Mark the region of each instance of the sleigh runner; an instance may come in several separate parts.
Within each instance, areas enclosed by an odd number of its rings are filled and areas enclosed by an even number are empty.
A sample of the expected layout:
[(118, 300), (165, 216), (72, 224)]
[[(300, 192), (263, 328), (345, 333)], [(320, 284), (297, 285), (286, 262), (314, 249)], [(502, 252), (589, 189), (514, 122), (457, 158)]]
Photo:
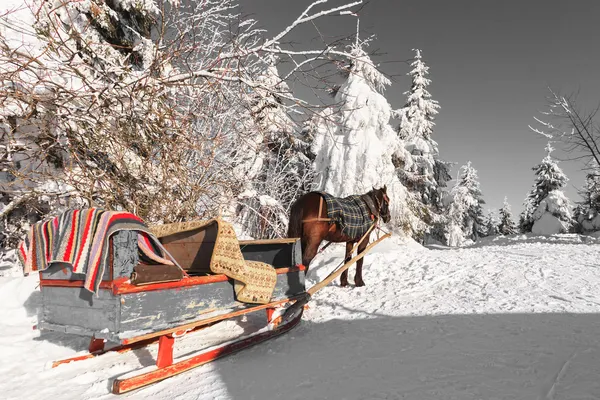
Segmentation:
[[(36, 264), (36, 252), (42, 298), (37, 329), (90, 337), (89, 352), (54, 362), (52, 366), (93, 358), (108, 352), (125, 352), (159, 342), (155, 366), (118, 377), (112, 384), (112, 393), (123, 393), (165, 379), (287, 332), (300, 322), (305, 304), (315, 292), (329, 283), (364, 255), (373, 246), (388, 235), (381, 238), (309, 290), (305, 286), (305, 268), (303, 264), (300, 238), (238, 241), (230, 225), (221, 220), (165, 225), (154, 227), (136, 226), (131, 229), (116, 229), (105, 241), (105, 249), (94, 239), (87, 251), (104, 255), (88, 258), (94, 267), (83, 270), (72, 260), (90, 255), (80, 250), (88, 248), (79, 242), (65, 242), (58, 233), (60, 226), (69, 226), (68, 233), (80, 232), (80, 224), (72, 223), (77, 217), (69, 213), (69, 218), (51, 221), (37, 227), (39, 240), (31, 240), (21, 249), (25, 255), (25, 263)], [(180, 359), (174, 359), (173, 350), (178, 337), (242, 315), (259, 311), (266, 312), (266, 325), (250, 334), (204, 349)], [(77, 251), (65, 251), (71, 247)], [(89, 273), (98, 275), (90, 278)]]

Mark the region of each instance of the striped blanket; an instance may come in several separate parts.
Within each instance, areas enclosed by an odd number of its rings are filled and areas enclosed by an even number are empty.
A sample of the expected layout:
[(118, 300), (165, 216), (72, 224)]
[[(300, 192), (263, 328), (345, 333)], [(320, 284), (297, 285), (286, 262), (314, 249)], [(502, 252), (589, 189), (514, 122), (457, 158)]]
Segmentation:
[(337, 224), (344, 234), (351, 238), (358, 239), (362, 237), (374, 223), (371, 212), (368, 206), (362, 198), (358, 195), (354, 195), (343, 198), (337, 198), (325, 192), (319, 192), (326, 202), (328, 219), (329, 217)]
[(140, 252), (140, 259), (144, 261), (173, 265), (171, 261), (164, 258), (157, 240), (143, 221), (133, 214), (125, 212), (106, 211), (94, 208), (79, 210), (71, 210), (64, 213), (47, 221), (37, 223), (32, 226), (25, 240), (20, 243), (18, 252), (26, 274), (35, 271), (43, 271), (55, 262), (69, 263), (72, 267), (73, 273), (82, 273), (86, 275), (84, 287), (91, 292), (97, 293), (105, 269), (108, 263), (109, 247), (108, 242), (111, 235), (118, 231), (125, 230), (133, 230), (138, 231), (138, 245)]

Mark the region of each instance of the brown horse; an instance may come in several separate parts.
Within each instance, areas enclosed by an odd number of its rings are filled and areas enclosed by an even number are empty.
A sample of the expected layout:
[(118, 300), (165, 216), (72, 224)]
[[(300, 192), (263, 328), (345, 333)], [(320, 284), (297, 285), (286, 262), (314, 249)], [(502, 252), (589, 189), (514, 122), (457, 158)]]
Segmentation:
[[(361, 238), (349, 237), (342, 232), (338, 225), (328, 219), (326, 203), (318, 192), (310, 192), (299, 198), (291, 207), (288, 234), (290, 238), (297, 237), (301, 238), (303, 264), (308, 272), (309, 265), (317, 253), (320, 245), (323, 240), (331, 242), (346, 242), (346, 262), (352, 258), (351, 252), (353, 247)], [(385, 223), (390, 221), (389, 202), (386, 185), (381, 189), (374, 189), (361, 196), (369, 207), (375, 219), (382, 218)], [(362, 276), (363, 258), (357, 261), (355, 280), (356, 287), (365, 286)], [(361, 252), (368, 246), (370, 232), (358, 246), (358, 252)], [(348, 269), (341, 274), (341, 287), (348, 285)]]

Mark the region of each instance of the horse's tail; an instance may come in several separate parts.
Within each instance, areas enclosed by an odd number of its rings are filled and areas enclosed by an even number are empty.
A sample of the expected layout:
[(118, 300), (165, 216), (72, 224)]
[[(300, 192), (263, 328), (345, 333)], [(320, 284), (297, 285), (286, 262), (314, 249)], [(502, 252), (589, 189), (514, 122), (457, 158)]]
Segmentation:
[(288, 227), (288, 238), (298, 238), (302, 237), (303, 229), (303, 225), (302, 221), (303, 217), (303, 212), (304, 210), (302, 206), (301, 197), (293, 204), (290, 211), (290, 215)]

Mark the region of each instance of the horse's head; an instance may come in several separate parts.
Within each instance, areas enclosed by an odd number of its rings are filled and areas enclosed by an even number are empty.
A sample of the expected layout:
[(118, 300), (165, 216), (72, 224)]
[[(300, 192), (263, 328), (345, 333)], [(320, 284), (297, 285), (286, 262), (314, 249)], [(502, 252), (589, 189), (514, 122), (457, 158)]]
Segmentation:
[(389, 207), (389, 203), (390, 201), (387, 195), (387, 187), (385, 184), (384, 187), (380, 189), (373, 188), (372, 192), (372, 197), (375, 202), (377, 208), (379, 212), (379, 216), (383, 219), (384, 223), (388, 223), (391, 219)]

